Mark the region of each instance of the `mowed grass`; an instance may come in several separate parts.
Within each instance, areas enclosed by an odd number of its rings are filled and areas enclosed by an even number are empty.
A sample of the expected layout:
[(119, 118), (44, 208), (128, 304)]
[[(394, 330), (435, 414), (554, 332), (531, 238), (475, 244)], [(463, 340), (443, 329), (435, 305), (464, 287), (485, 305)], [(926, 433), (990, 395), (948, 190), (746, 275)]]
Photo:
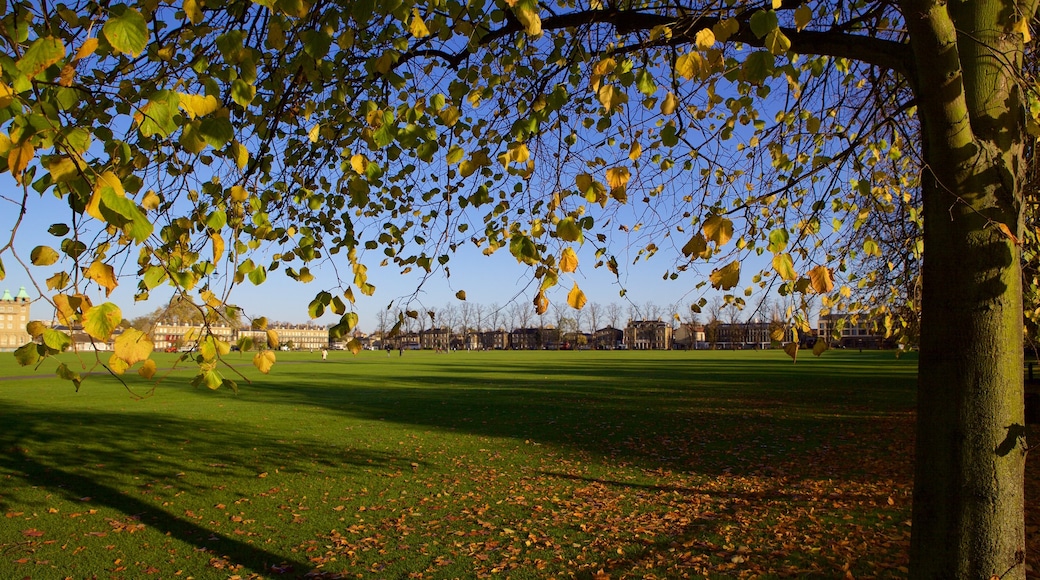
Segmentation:
[[(78, 392), (43, 368), (35, 372), (16, 367), (10, 354), (0, 354), (0, 576), (15, 578), (218, 578), (238, 577), (401, 578), (576, 578), (781, 577), (884, 577), (905, 575), (912, 469), (912, 425), (916, 359), (877, 352), (831, 351), (818, 359), (805, 352), (794, 365), (782, 352), (404, 352), (359, 354), (280, 353), (272, 374), (263, 376), (250, 365), (251, 355), (233, 353), (226, 359), (241, 375), (239, 393), (191, 388), (189, 366), (170, 371), (156, 388), (130, 373), (125, 387), (107, 375), (92, 375)], [(160, 368), (170, 369), (175, 355), (158, 355)]]

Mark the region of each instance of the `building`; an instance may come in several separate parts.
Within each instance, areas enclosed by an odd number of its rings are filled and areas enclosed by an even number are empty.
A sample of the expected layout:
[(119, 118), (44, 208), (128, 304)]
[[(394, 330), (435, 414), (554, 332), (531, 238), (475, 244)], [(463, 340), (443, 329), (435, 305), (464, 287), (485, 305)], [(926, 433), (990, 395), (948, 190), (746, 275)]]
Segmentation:
[(610, 326), (594, 331), (591, 336), (589, 343), (590, 348), (598, 350), (613, 350), (623, 345), (624, 337), (624, 331)]
[(431, 328), (431, 329), (420, 331), (420, 345), (422, 349), (431, 350), (445, 350), (451, 347), (452, 331), (448, 328), (440, 327)]
[(845, 348), (882, 348), (885, 344), (885, 337), (867, 316), (845, 313), (821, 315), (818, 320), (818, 338), (828, 341), (829, 345)]
[(30, 320), (30, 299), (26, 291), (25, 287), (21, 287), (16, 296), (12, 296), (9, 290), (5, 290), (0, 300), (0, 351), (12, 351), (32, 340), (25, 327)]
[(672, 329), (670, 325), (662, 321), (629, 321), (624, 330), (624, 342), (625, 348), (633, 350), (667, 350), (671, 348), (672, 334)]
[(706, 348), (706, 337), (705, 326), (698, 324), (683, 324), (673, 332), (673, 348), (684, 349), (701, 349)]
[(543, 347), (543, 336), (542, 329), (536, 328), (518, 328), (509, 333), (509, 344), (511, 349), (518, 350), (541, 350)]
[(502, 329), (499, 330), (485, 331), (477, 333), (479, 340), (480, 348), (486, 350), (503, 350), (509, 348), (509, 333)]
[[(157, 321), (149, 333), (156, 351), (171, 351), (192, 349), (201, 337), (205, 335), (205, 329), (201, 324), (175, 321)], [(228, 325), (209, 325), (209, 332), (220, 340), (233, 344), (238, 338), (238, 330)]]

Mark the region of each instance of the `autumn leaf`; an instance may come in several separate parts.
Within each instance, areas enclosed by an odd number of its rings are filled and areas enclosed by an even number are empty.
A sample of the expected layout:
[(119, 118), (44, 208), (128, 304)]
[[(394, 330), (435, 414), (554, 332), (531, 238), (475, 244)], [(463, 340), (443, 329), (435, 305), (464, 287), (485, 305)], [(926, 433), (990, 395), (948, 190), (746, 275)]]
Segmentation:
[(126, 362), (128, 366), (132, 366), (138, 362), (148, 359), (154, 348), (153, 344), (146, 334), (134, 328), (128, 328), (122, 332), (115, 342), (114, 347), (114, 354)]
[(812, 268), (809, 273), (811, 285), (815, 292), (823, 294), (831, 292), (834, 287), (833, 277), (829, 268), (823, 265)]
[(121, 310), (113, 303), (107, 302), (97, 306), (91, 307), (84, 311), (82, 318), (84, 332), (96, 340), (103, 342), (107, 341), (122, 320)]
[(572, 248), (568, 247), (563, 250), (559, 263), (559, 267), (561, 272), (570, 273), (576, 271), (578, 264), (578, 259), (575, 252)]
[(114, 270), (110, 265), (104, 263), (99, 260), (95, 260), (89, 267), (84, 269), (83, 273), (85, 277), (93, 281), (106, 290), (106, 296), (110, 295), (118, 284)]
[(793, 362), (796, 362), (797, 354), (800, 345), (796, 342), (790, 342), (784, 345), (783, 349), (786, 354), (791, 357)]
[(268, 374), (275, 363), (276, 356), (274, 351), (270, 350), (264, 350), (256, 353), (253, 359), (253, 364), (261, 373)]
[(576, 283), (574, 285), (568, 294), (567, 301), (571, 307), (577, 310), (581, 310), (585, 305), (587, 300), (585, 294), (580, 289)]
[(714, 288), (724, 290), (728, 290), (734, 287), (739, 283), (740, 269), (741, 263), (738, 261), (734, 261), (719, 269), (715, 269), (710, 273), (709, 278)]
[(726, 218), (712, 214), (703, 224), (703, 232), (706, 240), (713, 242), (718, 246), (723, 246), (733, 237), (733, 222)]

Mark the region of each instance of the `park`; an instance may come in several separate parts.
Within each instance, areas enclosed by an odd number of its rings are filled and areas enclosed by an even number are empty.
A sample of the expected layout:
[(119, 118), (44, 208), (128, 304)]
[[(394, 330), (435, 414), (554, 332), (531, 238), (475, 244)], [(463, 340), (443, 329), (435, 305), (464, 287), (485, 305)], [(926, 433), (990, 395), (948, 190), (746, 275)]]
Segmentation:
[[(448, 578), (460, 577), (571, 578), (905, 577), (908, 562), (916, 361), (915, 353), (832, 351), (793, 363), (780, 350), (748, 352), (410, 352), (389, 358), (375, 352), (334, 352), (326, 362), (314, 353), (280, 353), (278, 369), (264, 376), (252, 366), (250, 353), (232, 353), (224, 359), (243, 375), (238, 393), (189, 386), (192, 369), (173, 354), (157, 354), (162, 380), (157, 384), (128, 373), (125, 385), (105, 374), (90, 375), (78, 392), (46, 372), (28, 373), (7, 356), (0, 362), (0, 442), (0, 565), (10, 577), (203, 578), (317, 577)], [(1027, 527), (1036, 530), (1039, 473), (1033, 460), (1027, 468)], [(1036, 570), (1035, 545), (1027, 565)]]

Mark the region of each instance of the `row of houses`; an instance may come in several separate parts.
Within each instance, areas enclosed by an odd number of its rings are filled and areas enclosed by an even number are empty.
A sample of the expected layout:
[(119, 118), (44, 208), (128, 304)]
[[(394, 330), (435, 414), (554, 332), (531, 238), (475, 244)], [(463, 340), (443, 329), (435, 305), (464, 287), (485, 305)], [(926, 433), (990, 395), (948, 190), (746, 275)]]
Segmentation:
[[(440, 327), (405, 333), (390, 337), (377, 332), (371, 335), (358, 332), (353, 335), (367, 349), (482, 350), (560, 350), (583, 349), (608, 350), (730, 349), (763, 349), (795, 340), (795, 333), (778, 323), (756, 321), (727, 323), (717, 321), (707, 324), (684, 324), (676, 328), (661, 320), (633, 320), (622, 329), (608, 326), (589, 333), (561, 332), (552, 327), (542, 327), (459, 332)], [(198, 339), (207, 332), (233, 345), (246, 336), (258, 344), (267, 344), (267, 332), (225, 325), (210, 325), (207, 329), (200, 325), (173, 321), (159, 321), (150, 330), (149, 334), (157, 351), (190, 350)], [(880, 348), (888, 346), (883, 336), (868, 323), (865, 317), (857, 317), (846, 314), (821, 315), (815, 334), (797, 336), (800, 341), (811, 343), (818, 337), (825, 337), (835, 346), (851, 348)], [(0, 299), (0, 350), (12, 350), (31, 340), (25, 330), (31, 302), (24, 288), (15, 297), (6, 291)], [(277, 334), (280, 348), (308, 350), (346, 348), (346, 343), (330, 341), (328, 327), (311, 324), (280, 324), (269, 327)], [(110, 349), (115, 336), (106, 344), (100, 344), (75, 329), (70, 329), (73, 339), (98, 350)], [(776, 342), (774, 332), (783, 328), (782, 339)]]

